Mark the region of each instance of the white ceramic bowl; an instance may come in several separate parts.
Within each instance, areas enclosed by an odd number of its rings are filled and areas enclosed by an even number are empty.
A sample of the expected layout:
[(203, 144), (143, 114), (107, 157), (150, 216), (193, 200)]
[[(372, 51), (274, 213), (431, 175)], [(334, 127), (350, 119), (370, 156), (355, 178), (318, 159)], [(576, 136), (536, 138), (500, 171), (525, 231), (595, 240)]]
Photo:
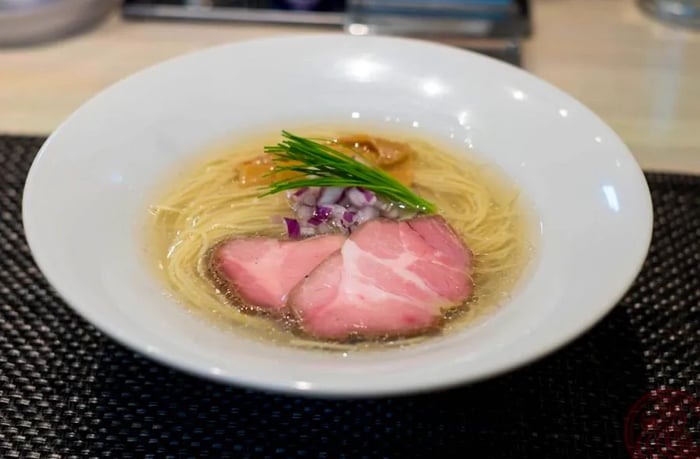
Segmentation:
[[(81, 107), (46, 141), (30, 171), (24, 195), (24, 223), (30, 247), (43, 273), (67, 302), (81, 315), (118, 341), (158, 361), (214, 380), (288, 392), (344, 396), (364, 396), (419, 391), (482, 379), (529, 362), (572, 340), (602, 318), (627, 290), (641, 266), (650, 242), (652, 214), (649, 192), (639, 166), (614, 132), (580, 103), (546, 83), (518, 69), (467, 51), (416, 41), (386, 38), (331, 35), (267, 39), (214, 48), (162, 63), (114, 85)], [(245, 339), (195, 319), (168, 297), (143, 260), (140, 230), (145, 215), (144, 197), (171, 170), (213, 141), (262, 128), (283, 128), (303, 121), (356, 122), (397, 123), (417, 129), (424, 134), (501, 166), (535, 205), (542, 237), (530, 274), (509, 303), (477, 326), (406, 349), (344, 355), (281, 348)]]

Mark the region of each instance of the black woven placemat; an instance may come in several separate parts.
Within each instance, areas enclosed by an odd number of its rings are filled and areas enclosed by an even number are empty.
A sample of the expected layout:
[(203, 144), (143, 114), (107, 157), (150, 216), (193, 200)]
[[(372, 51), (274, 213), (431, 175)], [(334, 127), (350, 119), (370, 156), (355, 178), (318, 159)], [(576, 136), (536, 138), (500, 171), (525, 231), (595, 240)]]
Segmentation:
[[(427, 395), (369, 400), (326, 400), (295, 398), (224, 386), (191, 377), (149, 361), (118, 345), (74, 314), (53, 292), (35, 266), (24, 239), (20, 216), (22, 188), (29, 165), (43, 138), (0, 136), (0, 457), (121, 457), (418, 458), (474, 457), (479, 458), (585, 458), (628, 457), (622, 435), (626, 414), (635, 401), (651, 389), (672, 388), (700, 397), (700, 177), (647, 174), (655, 208), (654, 237), (649, 257), (635, 285), (611, 314), (585, 336), (559, 352), (524, 369), (475, 385)], [(690, 429), (697, 440), (696, 425)]]

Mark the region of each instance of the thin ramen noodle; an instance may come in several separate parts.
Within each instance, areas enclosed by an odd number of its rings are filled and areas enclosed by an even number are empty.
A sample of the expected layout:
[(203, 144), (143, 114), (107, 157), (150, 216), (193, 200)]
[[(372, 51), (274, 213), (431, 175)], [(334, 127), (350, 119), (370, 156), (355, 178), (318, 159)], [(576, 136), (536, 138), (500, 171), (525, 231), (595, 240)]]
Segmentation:
[[(354, 348), (356, 344), (318, 341), (293, 332), (292, 328), (258, 315), (243, 313), (211, 278), (208, 263), (210, 249), (220, 241), (231, 238), (258, 236), (285, 238), (286, 234), (278, 218), (291, 212), (284, 193), (260, 198), (260, 188), (243, 186), (232, 178), (235, 165), (260, 155), (262, 146), (276, 143), (279, 136), (267, 136), (246, 144), (256, 146), (227, 149), (191, 168), (174, 182), (169, 184), (151, 208), (152, 215), (149, 224), (149, 250), (162, 277), (176, 297), (193, 311), (206, 315), (221, 325), (232, 327), (249, 335), (283, 344), (343, 351)], [(508, 296), (529, 258), (530, 247), (526, 214), (516, 189), (494, 168), (438, 148), (426, 141), (408, 138), (400, 140), (408, 142), (416, 152), (413, 189), (420, 195), (437, 205), (440, 213), (474, 253), (474, 293), (462, 306), (446, 313), (443, 333), (463, 326), (502, 303)], [(405, 344), (424, 340), (425, 335), (401, 340), (392, 340), (392, 344)], [(371, 349), (376, 343), (369, 342), (362, 345)]]

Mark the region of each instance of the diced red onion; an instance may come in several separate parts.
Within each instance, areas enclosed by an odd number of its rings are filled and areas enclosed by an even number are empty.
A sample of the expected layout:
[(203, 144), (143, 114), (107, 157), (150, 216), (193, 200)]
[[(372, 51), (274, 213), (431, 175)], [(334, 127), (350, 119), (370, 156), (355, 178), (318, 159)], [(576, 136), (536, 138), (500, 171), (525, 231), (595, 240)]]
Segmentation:
[(365, 207), (360, 209), (355, 217), (355, 221), (358, 225), (378, 217), (380, 214), (379, 210), (373, 207)]
[(344, 192), (345, 188), (343, 187), (324, 187), (317, 202), (318, 205), (321, 206), (337, 203), (341, 198)]
[(392, 208), (386, 211), (381, 211), (381, 216), (386, 218), (393, 219), (397, 219), (400, 217), (400, 213), (399, 209), (396, 208)]
[(331, 210), (331, 218), (335, 220), (340, 220), (347, 209), (344, 207), (337, 204), (330, 206)]
[(326, 221), (332, 215), (333, 209), (330, 207), (325, 206), (321, 206), (316, 209), (315, 216), (319, 217), (322, 221)]
[(315, 206), (318, 200), (321, 191), (319, 187), (309, 187), (301, 194), (297, 198), (299, 203), (310, 206)]
[(299, 238), (301, 235), (301, 229), (299, 223), (296, 219), (286, 218), (285, 216), (284, 221), (286, 225), (288, 234), (290, 238), (295, 239)]
[(346, 194), (351, 204), (357, 208), (361, 208), (371, 203), (368, 201), (365, 194), (358, 188), (353, 187), (349, 188)]
[(357, 189), (362, 192), (364, 196), (366, 201), (371, 204), (375, 202), (377, 200), (375, 195), (372, 191), (362, 188), (358, 187)]
[(374, 203), (373, 205), (381, 211), (385, 212), (390, 210), (395, 207), (394, 203), (382, 200), (383, 199), (377, 199)]
[(296, 211), (296, 217), (302, 222), (308, 221), (314, 214), (314, 208), (310, 206), (302, 205), (298, 205)]
[(358, 187), (306, 187), (288, 193), (296, 218), (284, 218), (290, 238), (305, 237), (339, 231), (347, 235), (355, 227), (380, 216), (398, 220), (405, 212), (398, 203), (389, 202), (379, 198), (374, 192)]
[(348, 207), (352, 205), (348, 197), (348, 192), (347, 194), (348, 189), (347, 188), (344, 194), (343, 194), (341, 198), (337, 203), (339, 205), (344, 207)]

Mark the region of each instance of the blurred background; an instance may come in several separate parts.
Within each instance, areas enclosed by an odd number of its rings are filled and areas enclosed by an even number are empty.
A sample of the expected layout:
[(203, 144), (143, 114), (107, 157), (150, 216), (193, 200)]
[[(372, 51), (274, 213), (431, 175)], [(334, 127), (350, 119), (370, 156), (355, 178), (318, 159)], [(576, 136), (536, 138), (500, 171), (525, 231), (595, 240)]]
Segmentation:
[(170, 57), (219, 44), (275, 35), (329, 32), (359, 35), (387, 35), (406, 36), (449, 44), (480, 52), (525, 69), (565, 90), (593, 109), (620, 134), (646, 169), (700, 171), (700, 41), (700, 0), (0, 0), (0, 134), (48, 134), (82, 103), (107, 86), (132, 73)]

